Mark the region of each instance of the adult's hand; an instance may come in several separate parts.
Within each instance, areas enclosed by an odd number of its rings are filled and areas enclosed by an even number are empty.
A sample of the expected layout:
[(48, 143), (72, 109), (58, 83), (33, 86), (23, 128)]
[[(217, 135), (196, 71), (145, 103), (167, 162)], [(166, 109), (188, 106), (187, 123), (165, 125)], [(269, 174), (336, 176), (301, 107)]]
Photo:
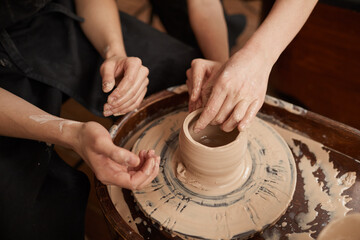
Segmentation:
[(187, 85), (190, 98), (189, 99), (189, 111), (191, 112), (195, 110), (204, 106), (210, 96), (213, 84), (208, 80), (214, 80), (211, 76), (215, 74), (221, 67), (221, 63), (214, 61), (202, 59), (194, 59), (191, 64), (191, 68), (187, 70), (186, 75), (187, 75), (187, 79), (186, 83)]
[(142, 101), (146, 93), (149, 81), (148, 76), (149, 71), (147, 67), (143, 66), (141, 60), (135, 57), (120, 57), (116, 55), (105, 60), (100, 69), (100, 72), (103, 80), (102, 84), (104, 93), (113, 90), (111, 94), (108, 97), (107, 102), (104, 106), (104, 116), (108, 116), (112, 115), (116, 116), (124, 114), (137, 108)]
[(114, 144), (107, 130), (99, 124), (95, 122), (86, 122), (88, 123), (83, 123), (78, 131), (76, 145), (75, 143), (74, 149), (84, 160), (90, 167), (101, 182), (105, 184), (110, 184), (129, 189), (139, 189), (150, 183), (156, 176), (159, 170), (160, 157), (155, 155), (154, 150), (145, 151), (145, 150), (140, 151), (139, 156), (125, 149), (119, 147)]
[(265, 97), (268, 79), (272, 64), (268, 64), (265, 58), (261, 58), (261, 54), (246, 52), (246, 50), (241, 50), (230, 58), (227, 62), (222, 65), (218, 63), (206, 60), (197, 59), (193, 61), (191, 69), (188, 72), (188, 84), (190, 97), (189, 106), (191, 111), (199, 107), (205, 107), (194, 127), (194, 132), (199, 132), (209, 124), (215, 125), (220, 124), (222, 129), (227, 132), (232, 131), (236, 126), (241, 132), (245, 129), (253, 119), (263, 103)]

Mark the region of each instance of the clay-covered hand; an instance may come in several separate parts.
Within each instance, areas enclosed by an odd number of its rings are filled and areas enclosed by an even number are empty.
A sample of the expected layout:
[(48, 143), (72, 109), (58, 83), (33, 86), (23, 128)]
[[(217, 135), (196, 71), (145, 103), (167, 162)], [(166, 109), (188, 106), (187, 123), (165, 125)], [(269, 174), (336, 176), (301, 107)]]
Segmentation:
[(187, 70), (186, 75), (187, 75), (187, 79), (186, 83), (187, 85), (190, 98), (189, 99), (189, 113), (199, 108), (203, 107), (207, 101), (207, 100), (211, 93), (212, 88), (212, 84), (209, 83), (209, 80), (212, 80), (211, 76), (218, 71), (221, 67), (221, 63), (214, 61), (202, 59), (194, 59), (191, 64), (191, 68)]
[(102, 85), (103, 91), (107, 93), (113, 90), (108, 97), (107, 102), (104, 106), (104, 116), (108, 116), (112, 115), (116, 116), (124, 114), (137, 108), (142, 101), (146, 93), (149, 81), (148, 76), (149, 72), (148, 68), (142, 65), (142, 61), (138, 58), (134, 57), (122, 57), (115, 55), (105, 60), (100, 69), (100, 71), (102, 78)]
[(263, 103), (266, 92), (268, 78), (272, 65), (268, 63), (257, 54), (250, 54), (240, 50), (230, 58), (227, 62), (222, 65), (218, 63), (210, 61), (198, 59), (194, 60), (190, 71), (188, 71), (188, 83), (190, 98), (190, 110), (200, 107), (205, 107), (194, 127), (194, 131), (198, 132), (205, 128), (209, 124), (215, 125), (219, 124), (224, 131), (232, 131), (236, 126), (241, 132), (245, 129), (253, 119)]
[(125, 149), (119, 147), (114, 144), (107, 130), (101, 125), (95, 122), (86, 122), (88, 123), (83, 123), (78, 132), (77, 139), (74, 149), (90, 167), (101, 182), (105, 184), (117, 185), (117, 186), (129, 189), (140, 189), (148, 184), (157, 176), (159, 169), (160, 157), (155, 154), (154, 150), (145, 151), (145, 150), (140, 151), (139, 156)]

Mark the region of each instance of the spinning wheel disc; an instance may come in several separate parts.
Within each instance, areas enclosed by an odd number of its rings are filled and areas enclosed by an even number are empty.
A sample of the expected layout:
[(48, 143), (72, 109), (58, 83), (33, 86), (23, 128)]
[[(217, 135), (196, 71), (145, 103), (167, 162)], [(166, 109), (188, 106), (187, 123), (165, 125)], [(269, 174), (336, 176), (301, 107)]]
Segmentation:
[(247, 238), (273, 224), (279, 219), (286, 210), (294, 193), (296, 182), (296, 168), (292, 153), (285, 142), (278, 133), (263, 121), (256, 118), (248, 130), (248, 140), (246, 156), (252, 163), (252, 169), (246, 182), (236, 187), (230, 192), (218, 194), (205, 194), (201, 191), (179, 180), (175, 173), (176, 151), (178, 147), (178, 139), (179, 131), (187, 114), (186, 110), (180, 110), (166, 115), (149, 123), (133, 146), (133, 152), (137, 153), (143, 149), (155, 149), (156, 154), (161, 155), (160, 172), (153, 182), (143, 189), (133, 191), (135, 199), (143, 212), (150, 218), (170, 233), (175, 234), (183, 238), (202, 239), (238, 239)]

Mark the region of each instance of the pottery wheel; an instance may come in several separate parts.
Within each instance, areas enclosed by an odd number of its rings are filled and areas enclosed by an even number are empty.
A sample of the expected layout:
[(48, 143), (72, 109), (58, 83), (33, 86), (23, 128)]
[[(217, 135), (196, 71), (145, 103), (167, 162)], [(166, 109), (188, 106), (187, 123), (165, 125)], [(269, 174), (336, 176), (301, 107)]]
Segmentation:
[(186, 108), (169, 114), (159, 118), (146, 125), (134, 145), (132, 151), (136, 153), (143, 149), (155, 149), (156, 153), (161, 156), (160, 170), (158, 176), (144, 189), (132, 191), (139, 207), (152, 221), (172, 234), (188, 239), (238, 239), (247, 238), (273, 224), (285, 213), (294, 193), (296, 182), (296, 166), (291, 152), (286, 143), (277, 132), (263, 121), (256, 118), (248, 130), (248, 143), (246, 157), (252, 160), (252, 169), (246, 182), (228, 193), (217, 195), (205, 195), (177, 179), (174, 170), (175, 153), (178, 147), (178, 138), (180, 129), (187, 114)]

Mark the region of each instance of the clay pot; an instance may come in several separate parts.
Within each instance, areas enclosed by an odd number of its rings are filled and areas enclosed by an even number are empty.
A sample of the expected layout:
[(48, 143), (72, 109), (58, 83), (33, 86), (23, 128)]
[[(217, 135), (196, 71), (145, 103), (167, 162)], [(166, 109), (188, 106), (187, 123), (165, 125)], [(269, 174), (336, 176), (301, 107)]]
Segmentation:
[(236, 185), (237, 186), (246, 180), (251, 170), (251, 159), (244, 157), (247, 149), (247, 137), (246, 132), (239, 132), (236, 128), (231, 132), (225, 132), (220, 129), (219, 125), (214, 126), (209, 125), (203, 130), (198, 133), (193, 132), (193, 127), (200, 115), (202, 109), (198, 109), (188, 115), (184, 121), (179, 137), (179, 152), (180, 158), (187, 171), (187, 175), (194, 179), (205, 188), (224, 188)]
[(358, 240), (360, 235), (360, 214), (358, 213), (354, 213), (356, 214), (351, 214), (340, 218), (334, 221), (329, 223), (320, 233), (318, 237), (318, 240), (326, 240), (330, 239), (335, 240)]

